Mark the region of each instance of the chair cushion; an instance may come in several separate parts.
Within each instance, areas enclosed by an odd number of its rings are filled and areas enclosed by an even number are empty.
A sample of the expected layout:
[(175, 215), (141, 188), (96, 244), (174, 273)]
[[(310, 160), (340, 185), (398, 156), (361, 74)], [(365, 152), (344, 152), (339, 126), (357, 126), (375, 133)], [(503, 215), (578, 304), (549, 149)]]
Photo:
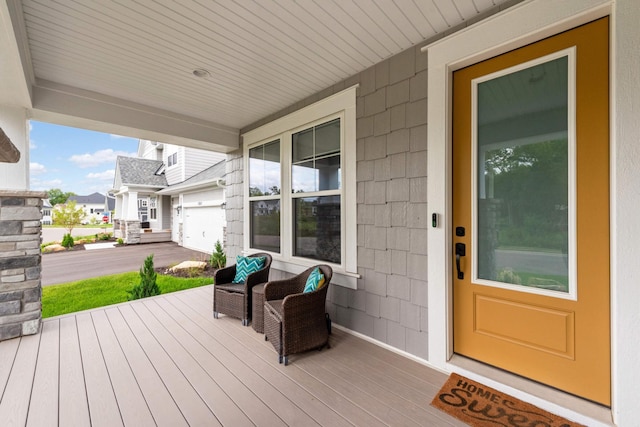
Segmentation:
[(303, 293), (313, 292), (314, 291), (321, 288), (325, 283), (325, 277), (317, 266), (309, 275), (304, 288)]
[(236, 274), (231, 283), (244, 283), (247, 279), (248, 275), (257, 271), (263, 268), (265, 263), (266, 257), (246, 257), (238, 255), (236, 261)]
[(229, 292), (240, 293), (244, 293), (245, 288), (245, 284), (233, 284), (229, 283), (229, 284), (216, 285), (215, 288), (219, 290), (223, 290)]

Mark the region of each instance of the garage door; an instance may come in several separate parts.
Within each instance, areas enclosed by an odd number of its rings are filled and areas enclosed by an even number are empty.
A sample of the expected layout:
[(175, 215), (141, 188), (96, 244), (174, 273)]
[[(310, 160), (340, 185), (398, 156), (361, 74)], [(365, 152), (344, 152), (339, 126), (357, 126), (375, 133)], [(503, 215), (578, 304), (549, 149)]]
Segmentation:
[(225, 211), (218, 206), (213, 207), (195, 207), (185, 208), (184, 225), (183, 223), (184, 235), (183, 246), (192, 249), (210, 253), (214, 250), (214, 245), (217, 240), (223, 241), (223, 230), (225, 223)]

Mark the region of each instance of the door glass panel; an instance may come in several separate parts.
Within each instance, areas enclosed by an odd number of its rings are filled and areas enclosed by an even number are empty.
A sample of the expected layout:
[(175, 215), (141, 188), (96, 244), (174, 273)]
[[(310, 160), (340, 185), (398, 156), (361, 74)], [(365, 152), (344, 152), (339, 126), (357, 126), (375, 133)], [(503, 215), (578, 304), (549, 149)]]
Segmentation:
[(476, 99), (476, 132), (475, 159), (476, 165), (475, 204), (476, 220), (475, 277), (479, 282), (490, 281), (492, 285), (504, 284), (513, 285), (518, 289), (526, 287), (566, 293), (569, 289), (570, 264), (569, 255), (571, 233), (570, 216), (572, 209), (570, 201), (571, 188), (570, 143), (572, 131), (569, 124), (569, 61), (567, 55), (516, 71), (490, 77), (474, 84)]

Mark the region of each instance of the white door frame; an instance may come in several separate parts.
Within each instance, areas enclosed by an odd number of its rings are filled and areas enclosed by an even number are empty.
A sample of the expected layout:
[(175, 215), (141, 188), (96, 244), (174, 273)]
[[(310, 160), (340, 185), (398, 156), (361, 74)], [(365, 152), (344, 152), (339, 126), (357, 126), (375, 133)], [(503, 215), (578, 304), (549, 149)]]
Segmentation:
[[(453, 354), (452, 326), (452, 221), (451, 182), (452, 178), (451, 153), (451, 126), (452, 72), (456, 70), (594, 20), (611, 14), (613, 6), (611, 0), (565, 0), (558, 2), (531, 0), (519, 4), (463, 30), (423, 48), (428, 56), (428, 163), (429, 177), (427, 189), (429, 212), (437, 214), (440, 219), (436, 228), (429, 228), (428, 241), (428, 289), (429, 363), (446, 372), (462, 370), (448, 362)], [(516, 389), (512, 389), (483, 376), (481, 372), (473, 372), (478, 379), (484, 379), (488, 384), (531, 400), (531, 396)], [(534, 403), (551, 410), (559, 409), (555, 403), (541, 400)]]

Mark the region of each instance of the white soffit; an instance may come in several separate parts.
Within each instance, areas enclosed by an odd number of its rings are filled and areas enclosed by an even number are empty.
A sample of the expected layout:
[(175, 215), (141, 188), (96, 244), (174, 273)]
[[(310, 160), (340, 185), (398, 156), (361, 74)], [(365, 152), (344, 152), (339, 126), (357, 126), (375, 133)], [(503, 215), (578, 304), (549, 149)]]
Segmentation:
[[(8, 21), (6, 11), (1, 22), (12, 22), (13, 28), (4, 29), (17, 34), (25, 75), (35, 89), (73, 88), (72, 93), (81, 91), (89, 98), (107, 97), (119, 106), (133, 104), (154, 110), (157, 121), (189, 118), (218, 132), (242, 128), (360, 72), (383, 60), (504, 4), (506, 0), (299, 0), (228, 0), (222, 1), (200, 0), (181, 1), (161, 0), (142, 0), (121, 2), (93, 0), (72, 1), (7, 0), (12, 19)], [(203, 79), (192, 74), (197, 68), (209, 71)], [(93, 120), (110, 123), (110, 117)], [(39, 106), (46, 112), (52, 107)], [(119, 126), (129, 127), (125, 120)], [(128, 116), (125, 109), (119, 116)], [(34, 108), (39, 108), (36, 96)]]

